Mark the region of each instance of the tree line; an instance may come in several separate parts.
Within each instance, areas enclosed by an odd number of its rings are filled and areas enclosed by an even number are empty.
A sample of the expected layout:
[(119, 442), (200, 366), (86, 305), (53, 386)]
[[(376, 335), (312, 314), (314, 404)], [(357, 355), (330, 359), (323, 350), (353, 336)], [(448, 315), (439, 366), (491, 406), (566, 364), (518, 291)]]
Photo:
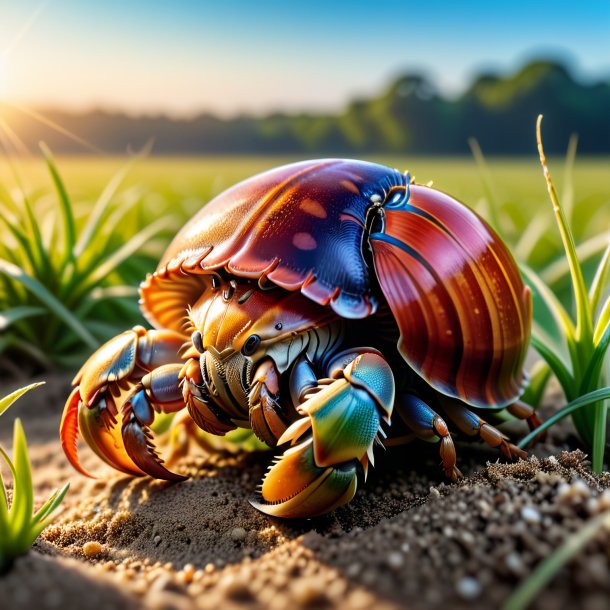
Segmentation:
[[(288, 154), (314, 156), (332, 154), (356, 156), (364, 153), (469, 154), (468, 138), (476, 138), (486, 154), (522, 154), (534, 151), (534, 124), (539, 112), (545, 115), (545, 149), (549, 152), (563, 152), (571, 133), (578, 133), (580, 153), (610, 154), (610, 79), (587, 83), (579, 81), (566, 66), (554, 61), (532, 61), (511, 75), (480, 74), (461, 95), (453, 98), (442, 95), (428, 78), (419, 74), (407, 74), (397, 79), (380, 95), (352, 101), (340, 113), (276, 113), (263, 117), (242, 116), (226, 119), (205, 113), (188, 120), (177, 120), (162, 116), (134, 117), (100, 110), (81, 114), (47, 110), (41, 112), (47, 119), (110, 154), (121, 154), (141, 147), (152, 138), (154, 142), (153, 154)], [(39, 140), (45, 140), (56, 153), (86, 153), (82, 145), (29, 115), (16, 110), (6, 109), (9, 124), (30, 150), (35, 150)]]

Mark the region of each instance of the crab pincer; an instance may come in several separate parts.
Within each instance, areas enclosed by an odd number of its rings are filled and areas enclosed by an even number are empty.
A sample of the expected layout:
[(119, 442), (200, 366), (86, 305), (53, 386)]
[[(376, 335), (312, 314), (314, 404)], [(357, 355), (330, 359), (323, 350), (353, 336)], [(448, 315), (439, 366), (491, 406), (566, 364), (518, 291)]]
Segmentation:
[(93, 477), (81, 464), (76, 450), (79, 432), (98, 456), (117, 470), (136, 476), (149, 475), (178, 481), (185, 478), (167, 470), (155, 450), (149, 427), (154, 418), (155, 410), (169, 412), (183, 408), (184, 404), (179, 377), (182, 366), (178, 354), (184, 343), (184, 336), (172, 331), (147, 331), (142, 327), (136, 327), (111, 340), (98, 349), (83, 366), (72, 382), (75, 386), (65, 406), (60, 427), (61, 444), (70, 462), (81, 474)]
[(363, 469), (366, 475), (369, 461), (373, 461), (373, 445), (381, 431), (381, 421), (389, 423), (394, 401), (394, 381), (392, 372), (386, 361), (377, 353), (358, 354), (343, 368), (332, 371), (333, 379), (323, 379), (299, 408), (305, 417), (294, 422), (278, 440), (278, 445), (290, 441), (294, 444), (270, 468), (261, 486), (261, 501), (253, 502), (254, 507), (270, 515), (284, 517), (310, 517), (328, 512), (349, 502), (356, 492), (358, 471)]

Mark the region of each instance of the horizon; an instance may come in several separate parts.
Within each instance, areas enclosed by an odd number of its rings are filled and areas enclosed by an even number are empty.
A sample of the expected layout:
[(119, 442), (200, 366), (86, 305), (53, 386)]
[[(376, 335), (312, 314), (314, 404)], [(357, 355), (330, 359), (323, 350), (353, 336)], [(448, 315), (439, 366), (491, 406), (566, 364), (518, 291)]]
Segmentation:
[[(566, 2), (538, 2), (534, 8), (520, 0), (510, 4), (510, 11), (478, 0), (469, 3), (469, 11), (435, 0), (424, 9), (417, 5), (407, 7), (392, 0), (373, 8), (362, 2), (324, 6), (325, 20), (319, 19), (321, 1), (288, 8), (274, 1), (253, 8), (241, 0), (231, 0), (220, 9), (189, 0), (173, 7), (157, 2), (146, 3), (139, 0), (126, 7), (116, 0), (99, 5), (84, 4), (73, 0), (49, 0), (42, 2), (27, 1), (1, 8), (0, 39), (0, 102), (79, 113), (97, 110), (134, 116), (167, 116), (174, 119), (187, 119), (200, 114), (212, 114), (225, 118), (241, 115), (260, 116), (279, 112), (287, 114), (337, 112), (354, 99), (375, 95), (403, 73), (421, 73), (430, 79), (444, 96), (458, 97), (480, 73), (510, 74), (535, 58), (545, 58), (565, 64), (579, 81), (610, 80), (610, 3), (598, 0), (583, 4), (575, 14)], [(395, 29), (396, 20), (387, 22), (392, 11), (405, 17), (407, 26)], [(344, 6), (349, 8), (349, 29), (345, 27)], [(444, 16), (431, 28), (429, 24), (439, 14)], [(240, 19), (232, 18), (230, 8), (239, 13)]]

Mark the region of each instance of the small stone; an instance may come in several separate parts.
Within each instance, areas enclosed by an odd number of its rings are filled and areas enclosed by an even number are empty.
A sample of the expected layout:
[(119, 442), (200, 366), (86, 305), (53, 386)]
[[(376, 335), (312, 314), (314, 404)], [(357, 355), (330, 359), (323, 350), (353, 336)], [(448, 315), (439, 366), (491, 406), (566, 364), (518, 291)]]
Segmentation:
[(392, 552), (387, 555), (386, 562), (389, 567), (393, 569), (398, 569), (402, 566), (404, 562), (403, 555), (399, 552)]
[(531, 506), (524, 506), (521, 510), (521, 516), (526, 523), (530, 524), (539, 523), (541, 520), (541, 515), (538, 510)]
[(189, 584), (193, 579), (195, 572), (195, 567), (191, 564), (186, 564), (183, 568), (181, 572), (182, 580), (185, 584)]
[(235, 601), (249, 601), (253, 598), (247, 582), (244, 578), (231, 574), (227, 574), (219, 581), (218, 586), (219, 588), (227, 599), (231, 599)]
[(237, 527), (232, 529), (231, 534), (230, 533), (231, 537), (234, 541), (242, 541), (246, 539), (247, 533), (245, 529), (241, 527)]
[(159, 545), (161, 541), (161, 537), (158, 535), (156, 535), (153, 540), (153, 541), (156, 547), (157, 546)]
[(521, 558), (517, 552), (511, 552), (506, 556), (505, 561), (506, 565), (511, 572), (517, 576), (524, 575), (526, 571), (525, 566)]
[(83, 553), (86, 557), (91, 558), (95, 558), (100, 555), (102, 551), (102, 547), (100, 543), (96, 541), (89, 541), (84, 544), (82, 548)]
[(456, 590), (459, 595), (463, 598), (467, 600), (471, 600), (475, 599), (480, 595), (481, 591), (481, 585), (478, 580), (472, 577), (465, 577), (457, 582), (456, 586)]
[(304, 607), (316, 607), (324, 605), (328, 600), (327, 596), (321, 583), (315, 580), (305, 581), (307, 580), (298, 580), (293, 583), (291, 590), (292, 595), (297, 603)]

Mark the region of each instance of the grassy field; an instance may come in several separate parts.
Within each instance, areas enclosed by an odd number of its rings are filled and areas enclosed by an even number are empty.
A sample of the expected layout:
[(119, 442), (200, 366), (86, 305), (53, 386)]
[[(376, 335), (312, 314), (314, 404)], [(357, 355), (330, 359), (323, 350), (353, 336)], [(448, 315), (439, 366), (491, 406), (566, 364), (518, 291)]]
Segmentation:
[[(375, 157), (369, 159), (411, 172), (419, 183), (433, 182), (435, 187), (448, 192), (476, 209), (499, 228), (504, 237), (516, 251), (517, 256), (539, 270), (552, 263), (560, 254), (560, 241), (554, 223), (543, 176), (536, 155), (529, 158), (489, 159), (484, 169), (478, 166), (473, 158), (423, 158)], [(169, 213), (172, 218), (165, 238), (212, 197), (241, 179), (284, 163), (297, 160), (285, 157), (157, 158), (138, 159), (129, 171), (121, 187), (124, 196), (141, 198), (138, 223)], [(605, 158), (579, 158), (567, 173), (564, 159), (551, 160), (551, 170), (563, 204), (567, 209), (577, 244), (610, 231), (610, 160)], [(125, 167), (125, 158), (67, 158), (57, 158), (57, 165), (73, 201), (78, 203), (75, 213), (82, 218), (86, 217), (89, 203), (94, 202), (115, 172)], [(21, 159), (15, 165), (26, 190), (37, 195), (53, 189), (47, 169), (40, 159)], [(14, 173), (6, 161), (0, 160), (0, 187), (16, 188)], [(588, 249), (595, 251), (603, 236)]]
[[(92, 312), (88, 293), (82, 295), (83, 302), (78, 307), (68, 301), (79, 285), (76, 275), (66, 279), (65, 260), (57, 251), (66, 236), (65, 208), (69, 207), (76, 234), (83, 231), (97, 200), (109, 194), (93, 243), (76, 262), (78, 273), (88, 266), (87, 259), (106, 259), (156, 219), (163, 218), (135, 251), (121, 261), (111, 260), (113, 270), (85, 291), (105, 290), (110, 286), (136, 286), (148, 271), (152, 271), (170, 239), (188, 218), (214, 196), (238, 181), (259, 172), (296, 159), (273, 157), (136, 158), (130, 161), (126, 158), (62, 157), (55, 160), (56, 169), (64, 184), (67, 199), (62, 213), (61, 194), (42, 158), (23, 158), (11, 162), (0, 159), (0, 210), (3, 216), (28, 232), (30, 242), (35, 237), (24, 209), (23, 193), (28, 197), (53, 269), (52, 277), (39, 265), (37, 277), (57, 298), (87, 322), (97, 341), (113, 334), (116, 311), (106, 311), (107, 305), (97, 301)], [(473, 158), (421, 158), (377, 157), (368, 159), (410, 171), (419, 183), (433, 182), (435, 187), (448, 192), (475, 208), (497, 228), (512, 248), (518, 260), (536, 268), (569, 307), (571, 298), (567, 266), (539, 162), (533, 154), (531, 158), (493, 159), (477, 164)], [(610, 163), (608, 159), (577, 158), (575, 165), (559, 158), (551, 160), (551, 171), (574, 232), (587, 279), (592, 277), (594, 268), (610, 238)], [(18, 286), (15, 293), (7, 296), (0, 281), (0, 309), (21, 307), (15, 315), (28, 315), (28, 321), (20, 319), (11, 330), (21, 327), (27, 335), (30, 323), (38, 322), (46, 334), (47, 327), (42, 316), (31, 312), (40, 302), (27, 287)], [(27, 253), (17, 256), (15, 239), (6, 222), (0, 222), (0, 258), (8, 259), (30, 273)], [(138, 316), (132, 292), (122, 303), (132, 317)], [(62, 327), (58, 326), (40, 346), (54, 346)], [(84, 273), (95, 272), (95, 266), (92, 262)], [(126, 175), (119, 181), (112, 177), (124, 171)], [(71, 351), (70, 345), (63, 345), (61, 352)], [(6, 348), (0, 338), (0, 353)], [(97, 254), (92, 246), (101, 248)]]

